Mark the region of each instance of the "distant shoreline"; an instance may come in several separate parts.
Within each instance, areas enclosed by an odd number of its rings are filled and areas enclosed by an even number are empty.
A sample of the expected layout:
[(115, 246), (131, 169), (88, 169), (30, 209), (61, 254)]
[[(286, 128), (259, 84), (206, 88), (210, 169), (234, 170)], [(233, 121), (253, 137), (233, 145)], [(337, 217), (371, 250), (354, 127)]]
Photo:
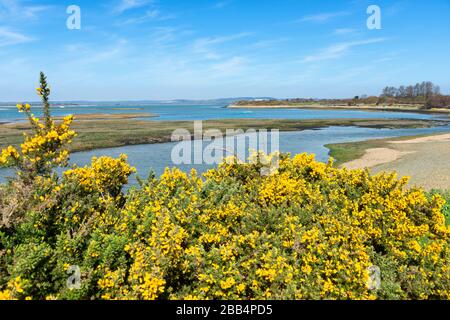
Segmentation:
[(333, 105), (310, 105), (312, 104), (306, 105), (263, 105), (239, 105), (234, 104), (227, 106), (227, 108), (234, 109), (305, 109), (328, 110), (349, 110), (356, 111), (354, 110), (369, 111), (406, 112), (420, 113), (425, 114), (446, 114), (450, 115), (450, 109), (429, 109), (431, 110), (422, 109), (418, 106), (379, 106), (367, 105), (355, 106)]
[[(101, 113), (94, 113), (90, 114), (73, 114), (74, 120), (81, 121), (115, 120), (145, 119), (143, 118), (156, 118), (160, 116), (155, 114), (149, 113), (119, 113), (115, 114)], [(11, 125), (23, 123), (27, 123), (27, 118), (16, 118), (5, 122), (0, 121), (0, 125)], [(56, 116), (52, 118), (55, 120), (62, 120), (65, 116)]]

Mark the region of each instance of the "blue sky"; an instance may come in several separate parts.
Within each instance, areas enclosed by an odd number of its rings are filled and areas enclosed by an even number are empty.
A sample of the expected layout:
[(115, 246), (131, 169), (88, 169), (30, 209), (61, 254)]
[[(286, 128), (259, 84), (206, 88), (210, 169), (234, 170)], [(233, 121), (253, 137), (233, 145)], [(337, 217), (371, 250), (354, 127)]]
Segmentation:
[[(0, 0), (0, 101), (36, 100), (34, 93), (39, 71), (45, 71), (53, 87), (53, 100), (121, 100), (236, 97), (241, 96), (304, 97), (327, 98), (379, 93), (383, 86), (407, 84), (428, 80), (439, 84), (445, 93), (450, 93), (450, 0), (421, 1), (417, 0), (384, 1), (378, 0), (319, 1), (305, 0), (106, 0), (102, 1), (74, 0), (67, 1), (33, 0)], [(368, 5), (377, 4), (382, 12), (382, 30), (369, 30), (366, 25)], [(67, 15), (66, 10), (69, 5), (78, 5), (81, 9), (81, 30), (69, 30), (66, 26)]]

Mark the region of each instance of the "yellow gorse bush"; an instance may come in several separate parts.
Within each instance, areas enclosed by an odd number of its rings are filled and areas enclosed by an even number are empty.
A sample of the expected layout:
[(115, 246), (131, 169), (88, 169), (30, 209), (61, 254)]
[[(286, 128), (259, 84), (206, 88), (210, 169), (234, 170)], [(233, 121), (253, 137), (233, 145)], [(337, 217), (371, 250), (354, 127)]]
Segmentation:
[[(301, 154), (295, 156), (279, 155), (279, 167), (266, 175), (262, 174), (258, 162), (243, 163), (231, 157), (218, 167), (200, 176), (194, 171), (188, 174), (178, 169), (168, 169), (158, 178), (151, 176), (123, 195), (122, 190), (133, 170), (124, 154), (117, 159), (105, 157), (93, 158), (91, 166), (69, 169), (61, 177), (36, 173), (26, 205), (19, 207), (20, 217), (14, 224), (0, 224), (0, 299), (432, 299), (450, 299), (450, 230), (442, 213), (444, 202), (440, 196), (429, 196), (419, 189), (406, 189), (407, 178), (397, 179), (395, 174), (370, 175), (368, 171), (339, 169), (328, 163), (317, 162), (313, 155)], [(69, 141), (69, 120), (57, 131), (51, 121), (46, 121), (41, 128), (44, 133), (26, 141), (29, 152), (19, 152), (11, 147), (2, 151), (2, 163), (21, 165), (24, 157), (49, 152), (48, 143), (41, 143), (40, 138), (59, 148)], [(14, 183), (0, 189), (6, 196), (0, 199), (0, 211), (16, 203), (15, 194), (23, 195)], [(80, 289), (67, 287), (67, 272), (70, 266), (77, 266), (81, 269)], [(375, 287), (370, 270), (377, 266), (381, 273), (381, 287)], [(56, 150), (47, 157), (51, 163), (59, 163), (60, 153)], [(273, 158), (259, 154), (256, 158)]]
[(44, 114), (42, 121), (31, 112), (31, 106), (28, 104), (17, 104), (18, 112), (25, 112), (33, 131), (32, 135), (24, 133), (25, 142), (20, 145), (20, 149), (10, 146), (1, 152), (0, 161), (0, 166), (9, 166), (17, 167), (21, 176), (24, 180), (31, 181), (38, 175), (48, 174), (54, 166), (63, 166), (67, 164), (69, 153), (64, 147), (72, 141), (76, 134), (70, 127), (73, 121), (73, 116), (66, 116), (60, 124), (57, 124), (50, 118), (48, 98), (50, 91), (48, 88), (45, 76), (41, 73), (41, 86), (38, 90), (39, 95), (42, 97)]
[[(168, 171), (141, 190), (132, 191), (117, 223), (113, 226), (117, 233), (125, 233), (128, 240), (125, 249), (130, 255), (132, 266), (128, 268), (107, 269), (105, 276), (98, 282), (104, 298), (131, 299), (161, 298), (178, 299), (311, 299), (442, 298), (450, 298), (449, 242), (450, 230), (445, 224), (441, 210), (443, 203), (439, 196), (428, 200), (421, 190), (405, 190), (406, 179), (397, 180), (394, 174), (369, 175), (368, 171), (337, 169), (330, 164), (316, 162), (313, 156), (302, 154), (292, 158), (284, 157), (276, 174), (266, 177), (260, 177), (256, 164), (225, 164), (206, 173), (203, 181), (194, 174), (189, 176), (178, 170)], [(385, 282), (379, 290), (369, 290), (369, 267), (379, 265)]]

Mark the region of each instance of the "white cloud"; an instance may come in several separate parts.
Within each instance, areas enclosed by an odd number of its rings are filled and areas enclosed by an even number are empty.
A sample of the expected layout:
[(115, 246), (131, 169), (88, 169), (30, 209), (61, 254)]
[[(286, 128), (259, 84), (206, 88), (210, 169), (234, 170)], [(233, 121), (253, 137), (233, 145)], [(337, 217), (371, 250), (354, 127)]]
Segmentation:
[(147, 20), (152, 20), (158, 18), (161, 14), (159, 10), (155, 9), (153, 10), (148, 10), (144, 15), (137, 18), (132, 18), (127, 20), (125, 23), (139, 23), (143, 22)]
[(107, 64), (113, 61), (117, 61), (123, 58), (124, 53), (127, 49), (128, 41), (125, 39), (119, 39), (110, 46), (104, 47), (100, 50), (96, 44), (88, 43), (76, 43), (65, 46), (64, 48), (70, 57), (65, 65), (80, 70), (84, 68), (91, 68), (100, 64)]
[(301, 18), (301, 19), (294, 21), (297, 22), (308, 22), (321, 23), (326, 22), (332, 19), (337, 17), (349, 15), (350, 14), (349, 12), (341, 11), (342, 12), (325, 13), (321, 13), (312, 15), (308, 15)]
[(23, 18), (37, 18), (39, 12), (40, 13), (52, 7), (48, 6), (39, 5), (31, 6), (22, 4), (19, 0), (0, 0), (0, 16), (2, 19), (13, 18), (19, 16)]
[(149, 45), (150, 45), (151, 50), (165, 49), (170, 46), (171, 47), (177, 47), (182, 40), (191, 35), (192, 31), (180, 27), (170, 26), (164, 27), (157, 27), (153, 28), (148, 37), (150, 41)]
[(221, 9), (229, 5), (229, 3), (230, 5), (232, 1), (219, 1), (221, 2), (217, 2), (214, 6), (215, 9)]
[(290, 39), (284, 38), (278, 38), (280, 39), (275, 39), (261, 40), (256, 42), (251, 46), (258, 49), (264, 49), (276, 47), (281, 44), (286, 42)]
[(369, 71), (374, 69), (374, 67), (370, 65), (366, 65), (366, 66), (355, 67), (351, 68), (345, 68), (345, 71), (333, 73), (330, 73), (320, 79), (322, 81), (324, 81), (330, 83), (347, 82), (351, 80), (359, 80), (361, 79), (361, 75), (367, 74)]
[(134, 24), (138, 24), (143, 23), (149, 21), (162, 21), (166, 20), (173, 19), (176, 17), (174, 14), (163, 14), (160, 10), (156, 9), (150, 9), (143, 15), (125, 20), (121, 23), (119, 23), (123, 25)]
[(381, 38), (375, 38), (373, 39), (363, 40), (359, 41), (339, 43), (328, 47), (320, 51), (316, 54), (307, 56), (301, 62), (312, 62), (328, 60), (335, 59), (339, 58), (350, 51), (354, 47), (371, 44), (382, 42), (387, 39)]
[(215, 45), (222, 44), (233, 41), (241, 39), (247, 37), (251, 35), (251, 33), (245, 32), (235, 34), (226, 36), (212, 37), (201, 38), (194, 41), (193, 46), (193, 51), (197, 54), (202, 54), (205, 59), (212, 60), (216, 60), (221, 58), (221, 54), (217, 53), (213, 48)]
[(229, 59), (219, 63), (212, 65), (212, 70), (219, 73), (219, 76), (231, 75), (235, 74), (239, 72), (243, 66), (246, 60), (242, 57), (233, 57)]
[(8, 29), (4, 28), (0, 28), (0, 47), (14, 45), (28, 42), (33, 40), (27, 36), (20, 33), (14, 32)]
[(153, 1), (151, 0), (122, 0), (113, 8), (113, 12), (119, 14), (123, 13), (126, 11), (142, 7), (147, 5), (151, 3)]
[(225, 36), (212, 37), (202, 38), (197, 40), (196, 43), (197, 46), (206, 46), (215, 44), (219, 44), (236, 40), (246, 37), (250, 36), (252, 34), (248, 32), (242, 32), (236, 34)]
[(335, 30), (334, 30), (333, 34), (336, 35), (344, 35), (353, 34), (357, 31), (355, 29), (347, 28), (340, 28)]
[(35, 18), (39, 15), (37, 14), (40, 13), (50, 8), (50, 6), (30, 6), (28, 7), (24, 7), (22, 13), (25, 17), (30, 17)]

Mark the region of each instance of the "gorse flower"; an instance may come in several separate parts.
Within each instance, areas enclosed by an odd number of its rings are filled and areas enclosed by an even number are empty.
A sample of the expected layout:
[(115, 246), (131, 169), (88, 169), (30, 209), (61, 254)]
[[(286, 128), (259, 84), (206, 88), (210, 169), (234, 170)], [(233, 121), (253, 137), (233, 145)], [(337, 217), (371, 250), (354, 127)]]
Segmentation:
[(10, 164), (14, 163), (20, 159), (20, 155), (16, 149), (14, 147), (10, 146), (5, 149), (2, 150), (0, 157), (0, 166), (6, 166)]
[(30, 104), (26, 103), (28, 104), (22, 105), (24, 104), (17, 104), (17, 108), (19, 112), (29, 112), (31, 108)]
[(91, 167), (77, 168), (69, 170), (64, 173), (65, 177), (70, 180), (75, 180), (86, 192), (90, 192), (97, 190), (103, 193), (107, 193), (113, 197), (118, 196), (123, 185), (128, 184), (128, 177), (133, 173), (137, 171), (127, 163), (127, 155), (121, 155), (118, 159), (114, 159), (107, 157), (93, 158)]

